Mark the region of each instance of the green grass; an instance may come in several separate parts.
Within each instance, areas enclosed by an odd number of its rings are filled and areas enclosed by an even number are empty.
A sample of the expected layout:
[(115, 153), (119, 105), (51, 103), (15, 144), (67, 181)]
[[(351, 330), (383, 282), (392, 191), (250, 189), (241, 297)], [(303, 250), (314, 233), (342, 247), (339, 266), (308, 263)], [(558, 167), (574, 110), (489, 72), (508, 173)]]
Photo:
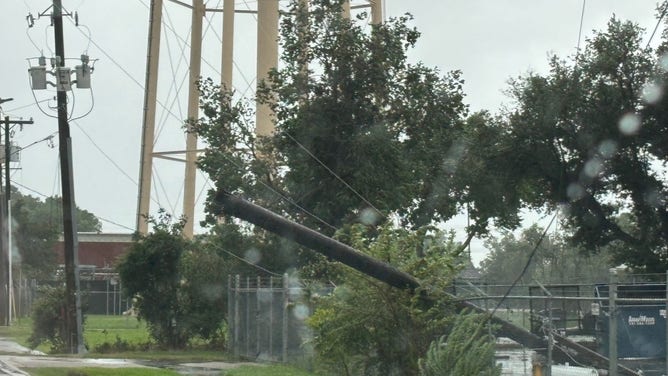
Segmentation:
[(14, 321), (11, 326), (0, 326), (0, 337), (9, 338), (13, 339), (16, 342), (24, 346), (27, 346), (27, 340), (30, 336), (32, 332), (32, 320), (29, 318), (21, 318), (21, 319)]
[(228, 376), (313, 376), (317, 374), (313, 373), (293, 367), (280, 365), (273, 365), (271, 366), (244, 366), (228, 371), (223, 375)]
[[(149, 341), (149, 336), (144, 322), (139, 322), (136, 318), (124, 316), (87, 315), (84, 329), (84, 340), (90, 350), (105, 342), (114, 343), (118, 338), (134, 345), (139, 345)], [(0, 337), (11, 338), (16, 342), (29, 348), (27, 339), (30, 337), (32, 330), (32, 320), (29, 318), (23, 318), (12, 323), (11, 327), (0, 327)], [(48, 345), (40, 345), (37, 350), (48, 353), (50, 349)]]
[(164, 369), (140, 368), (94, 368), (89, 367), (85, 368), (27, 368), (23, 370), (34, 376), (115, 376), (121, 374), (125, 376), (163, 376), (179, 375), (177, 372)]
[(139, 345), (149, 342), (149, 335), (144, 321), (139, 321), (133, 317), (123, 316), (87, 315), (84, 331), (84, 340), (88, 347), (91, 351), (103, 343), (113, 343), (117, 341), (117, 338), (132, 345)]
[[(117, 341), (117, 336), (122, 341), (126, 341), (130, 345), (137, 347), (144, 345), (149, 341), (149, 336), (144, 322), (138, 322), (136, 318), (123, 316), (87, 315), (84, 330), (84, 339), (90, 352), (85, 357), (137, 358), (164, 361), (221, 361), (230, 360), (230, 356), (219, 350), (188, 349), (179, 351), (160, 351), (160, 350), (112, 352), (104, 354), (93, 351), (97, 346), (105, 342), (112, 344)], [(13, 323), (11, 327), (0, 327), (0, 337), (10, 338), (22, 345), (28, 347), (27, 340), (31, 333), (32, 323), (31, 318), (23, 318)], [(42, 345), (36, 349), (46, 353), (50, 350), (48, 345)]]

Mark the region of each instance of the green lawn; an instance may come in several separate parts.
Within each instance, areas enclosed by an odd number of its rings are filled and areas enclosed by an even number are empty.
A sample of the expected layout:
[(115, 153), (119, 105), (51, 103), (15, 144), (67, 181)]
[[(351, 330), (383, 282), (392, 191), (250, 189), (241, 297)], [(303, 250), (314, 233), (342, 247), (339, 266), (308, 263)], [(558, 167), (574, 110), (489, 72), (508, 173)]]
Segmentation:
[[(113, 343), (117, 341), (117, 335), (120, 340), (136, 346), (145, 343), (149, 342), (149, 336), (144, 322), (139, 322), (136, 318), (124, 316), (88, 315), (84, 327), (84, 340), (88, 347), (91, 351), (104, 342)], [(23, 318), (12, 323), (11, 327), (0, 327), (0, 336), (10, 338), (22, 345), (28, 347), (28, 339), (32, 330), (32, 320), (29, 318)], [(49, 346), (42, 345), (36, 349), (45, 352), (50, 351)]]
[[(136, 346), (141, 346), (149, 341), (148, 333), (144, 322), (138, 322), (136, 318), (121, 316), (89, 315), (86, 319), (84, 334), (84, 338), (90, 350), (86, 357), (138, 358), (169, 363), (219, 361), (233, 361), (229, 355), (219, 350), (202, 350), (198, 349), (178, 351), (140, 350), (120, 352), (112, 352), (104, 354), (91, 351), (105, 342), (112, 344), (118, 340)], [(134, 376), (177, 375), (174, 371), (163, 369), (128, 368), (119, 369), (97, 368), (41, 368), (39, 369), (26, 369), (31, 375), (42, 376), (103, 376), (120, 374)], [(234, 370), (226, 371), (225, 376), (311, 376), (316, 375), (294, 367), (279, 365), (266, 365), (264, 366), (244, 366)], [(25, 346), (30, 335), (32, 322), (29, 318), (24, 318), (9, 327), (0, 327), (0, 337), (12, 338), (17, 342)], [(39, 349), (45, 352), (49, 350), (46, 345)]]
[(294, 367), (279, 365), (273, 365), (271, 366), (243, 366), (233, 370), (228, 371), (223, 375), (228, 376), (312, 376), (317, 375)]
[[(86, 357), (113, 357), (150, 359), (164, 361), (211, 361), (215, 360), (222, 361), (231, 359), (228, 355), (219, 350), (190, 349), (179, 351), (146, 350), (145, 345), (150, 339), (144, 322), (138, 322), (136, 318), (123, 316), (87, 315), (84, 330), (84, 339), (90, 352)], [(22, 345), (27, 347), (27, 340), (31, 333), (32, 322), (30, 318), (24, 318), (15, 322), (9, 327), (0, 327), (0, 337), (10, 338)], [(105, 342), (112, 344), (119, 342), (126, 342), (131, 347), (124, 351), (117, 351), (118, 347), (111, 349), (106, 353), (94, 352), (97, 347)], [(51, 349), (46, 345), (42, 345), (36, 349), (47, 353)]]
[(120, 369), (106, 368), (29, 368), (23, 370), (33, 376), (114, 376), (118, 375), (131, 376), (174, 376), (179, 375), (177, 372), (164, 369), (138, 368), (124, 368)]

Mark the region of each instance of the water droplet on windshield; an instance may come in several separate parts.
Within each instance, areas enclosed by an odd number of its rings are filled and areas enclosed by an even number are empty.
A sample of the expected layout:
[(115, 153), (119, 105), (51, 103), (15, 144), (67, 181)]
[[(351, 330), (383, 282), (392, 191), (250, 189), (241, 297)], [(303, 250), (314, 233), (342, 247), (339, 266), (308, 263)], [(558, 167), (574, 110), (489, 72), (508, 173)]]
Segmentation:
[(252, 264), (256, 264), (260, 262), (261, 258), (262, 257), (260, 251), (255, 248), (250, 248), (245, 252), (244, 257), (245, 260)]
[(570, 200), (573, 201), (577, 201), (581, 199), (585, 196), (586, 192), (583, 186), (579, 183), (572, 183), (568, 186), (567, 190), (567, 194)]
[(588, 177), (593, 178), (598, 177), (601, 173), (603, 170), (604, 165), (603, 164), (602, 160), (596, 157), (593, 158), (587, 161), (584, 167), (584, 172)]
[(361, 211), (361, 212), (359, 216), (360, 222), (365, 225), (375, 225), (379, 219), (379, 216), (375, 209), (370, 208), (366, 208)]
[(641, 97), (644, 102), (648, 104), (655, 104), (661, 99), (663, 94), (663, 90), (662, 86), (654, 82), (649, 82), (642, 87)]
[(639, 130), (641, 125), (641, 121), (640, 116), (634, 113), (628, 113), (623, 115), (618, 124), (620, 132), (621, 132), (625, 135), (633, 135), (637, 134)]
[(600, 154), (603, 158), (608, 159), (612, 158), (616, 154), (618, 146), (616, 141), (607, 139), (601, 142), (598, 148), (598, 150)]

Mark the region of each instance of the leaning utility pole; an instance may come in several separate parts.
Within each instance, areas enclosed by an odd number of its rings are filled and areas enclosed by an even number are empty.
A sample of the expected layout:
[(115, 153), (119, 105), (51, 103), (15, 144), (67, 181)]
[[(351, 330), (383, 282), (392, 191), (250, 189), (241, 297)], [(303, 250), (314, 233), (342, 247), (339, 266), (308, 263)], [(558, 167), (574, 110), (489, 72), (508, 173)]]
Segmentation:
[(13, 247), (12, 238), (11, 190), (10, 167), (10, 163), (13, 157), (11, 148), (10, 137), (10, 129), (11, 125), (20, 125), (33, 124), (33, 120), (11, 120), (7, 115), (4, 119), (4, 158), (5, 180), (5, 213), (3, 213), (4, 225), (3, 231), (7, 253), (6, 257), (7, 267), (6, 266), (7, 273), (6, 277), (7, 281), (7, 324), (11, 326), (14, 304), (13, 281), (12, 270), (13, 265), (12, 258), (12, 251)]
[[(78, 247), (76, 216), (74, 198), (72, 162), (72, 149), (68, 116), (66, 88), (58, 87), (57, 94), (59, 145), (62, 193), (64, 250), (66, 283), (66, 301), (65, 320), (68, 348), (69, 352), (78, 353), (84, 352), (84, 347), (82, 331), (81, 301), (79, 280)], [(63, 12), (61, 0), (53, 0), (52, 22), (54, 27), (56, 60), (57, 68), (64, 68), (65, 56), (63, 25)]]

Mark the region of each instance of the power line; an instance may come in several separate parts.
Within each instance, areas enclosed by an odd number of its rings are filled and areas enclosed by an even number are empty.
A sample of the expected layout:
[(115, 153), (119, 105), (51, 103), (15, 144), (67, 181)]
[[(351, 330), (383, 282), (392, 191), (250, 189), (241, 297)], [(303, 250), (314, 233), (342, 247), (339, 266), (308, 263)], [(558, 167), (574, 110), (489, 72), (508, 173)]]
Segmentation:
[[(294, 206), (306, 214), (310, 216), (331, 229), (335, 231), (338, 229), (313, 213), (298, 204), (293, 200), (287, 196), (279, 192), (272, 187), (260, 179), (256, 179), (260, 184), (271, 191), (282, 199)], [(225, 153), (220, 153), (224, 158), (239, 170), (242, 172), (243, 168), (237, 164), (231, 159), (226, 156)]]
[(498, 309), (510, 294), (512, 290), (521, 279), (527, 271), (532, 262), (533, 258), (537, 252), (537, 251), (548, 232), (551, 226), (557, 217), (558, 215), (558, 210), (553, 216), (547, 227), (545, 229), (536, 243), (529, 256), (521, 272), (513, 282), (508, 289), (501, 299), (492, 311), (490, 317), (494, 315)]
[(303, 145), (287, 132), (282, 132), (294, 142), (312, 158), (320, 164), (324, 168), (333, 176), (343, 184), (351, 191), (380, 215), (382, 215), (381, 211), (378, 209), (370, 202), (356, 190), (351, 186), (342, 178), (331, 169), (325, 164)]
[(126, 177), (130, 180), (133, 184), (138, 185), (137, 181), (132, 178), (129, 174), (125, 172), (125, 170), (118, 165), (114, 159), (109, 156), (93, 139), (78, 122), (72, 121), (76, 126), (88, 139), (97, 150), (115, 167)]
[(665, 15), (668, 10), (668, 1), (666, 1), (662, 12), (650, 37), (645, 48), (648, 48), (653, 38)]
[(578, 36), (576, 52), (575, 64), (577, 65), (578, 59), (580, 54), (580, 50), (581, 38), (583, 26), (584, 13), (585, 13), (586, 0), (583, 0), (582, 9), (581, 13), (579, 29)]
[[(12, 181), (12, 184), (16, 185), (26, 190), (45, 198), (51, 198), (54, 196), (49, 196), (38, 191), (28, 187), (24, 185), (14, 181)], [(96, 218), (104, 222), (106, 222), (129, 230), (134, 231), (134, 228), (129, 227), (111, 220), (101, 217), (97, 215), (94, 215)]]

